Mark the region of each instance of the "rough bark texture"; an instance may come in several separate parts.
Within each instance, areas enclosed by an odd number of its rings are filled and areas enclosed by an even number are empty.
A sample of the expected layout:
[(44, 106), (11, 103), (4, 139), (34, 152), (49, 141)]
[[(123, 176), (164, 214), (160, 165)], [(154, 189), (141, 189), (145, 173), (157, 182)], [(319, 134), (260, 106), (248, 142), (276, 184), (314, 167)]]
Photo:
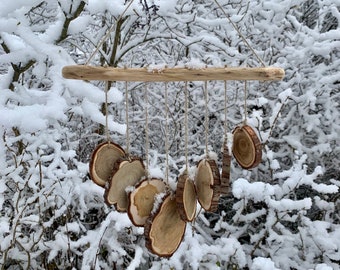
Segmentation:
[(231, 159), (231, 155), (229, 154), (229, 150), (227, 145), (228, 144), (224, 143), (223, 153), (222, 160), (221, 183), (221, 186), (220, 191), (221, 195), (225, 195), (229, 193), (230, 187), (230, 173)]

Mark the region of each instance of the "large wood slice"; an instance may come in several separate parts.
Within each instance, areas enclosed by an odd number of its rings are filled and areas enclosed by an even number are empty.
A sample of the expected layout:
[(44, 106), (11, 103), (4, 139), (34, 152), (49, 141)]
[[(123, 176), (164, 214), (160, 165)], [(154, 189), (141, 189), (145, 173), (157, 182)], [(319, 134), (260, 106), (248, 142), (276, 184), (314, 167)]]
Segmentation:
[(233, 133), (233, 146), (232, 151), (235, 158), (241, 167), (245, 169), (250, 169), (255, 167), (261, 162), (262, 158), (262, 146), (260, 141), (254, 130), (248, 125), (245, 125), (240, 127), (236, 127)]
[(146, 246), (150, 252), (162, 257), (170, 257), (177, 250), (181, 243), (184, 236), (186, 226), (186, 222), (182, 220), (177, 210), (177, 204), (175, 199), (170, 197), (172, 195), (166, 195), (156, 211), (148, 218), (145, 224), (144, 228), (144, 233), (146, 242)]
[(176, 191), (176, 201), (178, 209), (178, 211), (182, 220), (191, 222), (195, 217), (197, 204), (197, 198), (196, 191), (194, 183), (189, 177), (187, 173), (186, 172), (184, 173), (178, 177), (178, 181)]
[(197, 197), (199, 202), (203, 209), (207, 211), (214, 212), (218, 209), (218, 203), (220, 195), (220, 174), (215, 160), (207, 159), (202, 159), (197, 165), (197, 169), (195, 177), (195, 184), (197, 193)]
[(125, 156), (125, 151), (118, 145), (112, 142), (105, 142), (98, 145), (92, 153), (89, 165), (89, 169), (90, 177), (94, 183), (100, 186), (105, 187), (105, 186), (111, 175), (114, 164), (118, 159)]
[(133, 191), (129, 193), (129, 201), (128, 214), (132, 223), (136, 226), (144, 226), (147, 218), (149, 217), (154, 206), (155, 197), (157, 194), (165, 192), (166, 186), (164, 182), (160, 179), (153, 178), (144, 180), (138, 184)]
[(146, 175), (145, 168), (142, 159), (138, 157), (130, 157), (128, 158), (122, 158), (116, 161), (112, 172), (112, 176), (106, 189), (104, 194), (104, 198), (107, 204), (111, 205), (115, 205), (117, 211), (122, 212), (126, 212), (129, 204), (128, 196), (126, 191), (127, 187), (134, 186)]
[(231, 159), (231, 155), (229, 154), (229, 150), (227, 144), (228, 143), (224, 143), (224, 146), (222, 160), (221, 182), (220, 193), (224, 195), (228, 194), (230, 189), (230, 173)]

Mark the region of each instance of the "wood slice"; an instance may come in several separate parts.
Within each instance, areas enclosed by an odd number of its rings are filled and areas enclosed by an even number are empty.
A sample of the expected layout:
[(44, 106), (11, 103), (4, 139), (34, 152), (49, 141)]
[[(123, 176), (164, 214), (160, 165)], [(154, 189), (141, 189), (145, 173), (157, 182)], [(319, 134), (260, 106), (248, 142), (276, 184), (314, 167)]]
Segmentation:
[(150, 216), (147, 220), (144, 227), (144, 233), (146, 242), (146, 246), (150, 252), (162, 257), (171, 257), (178, 248), (181, 243), (184, 236), (186, 226), (186, 222), (182, 220), (177, 210), (177, 204), (175, 199), (168, 194), (163, 198), (163, 202), (159, 206), (155, 213)]
[(129, 204), (126, 188), (130, 186), (135, 186), (146, 174), (144, 165), (142, 159), (138, 157), (131, 157), (129, 158), (122, 158), (116, 161), (112, 172), (112, 176), (108, 183), (110, 184), (106, 188), (104, 195), (104, 198), (107, 204), (111, 205), (114, 204), (118, 212), (126, 212)]
[(197, 201), (197, 197), (194, 183), (189, 177), (187, 173), (183, 173), (185, 174), (180, 175), (178, 179), (177, 187), (176, 192), (176, 201), (178, 209), (178, 211), (182, 220), (191, 222), (194, 218), (196, 213)]
[(166, 188), (165, 183), (159, 179), (153, 178), (151, 179), (147, 179), (139, 183), (132, 192), (129, 193), (129, 201), (128, 214), (132, 223), (136, 226), (144, 226), (146, 220), (150, 215), (154, 205), (155, 197), (157, 194), (165, 192)]
[(233, 133), (233, 146), (232, 151), (235, 158), (241, 167), (245, 169), (250, 169), (255, 167), (261, 162), (262, 158), (262, 146), (260, 141), (254, 130), (248, 125), (245, 125), (240, 127), (236, 127)]
[(100, 186), (104, 187), (108, 181), (111, 175), (114, 164), (118, 159), (125, 156), (125, 151), (118, 145), (112, 142), (105, 142), (98, 145), (92, 153), (89, 165), (89, 169), (90, 177), (94, 183)]
[(220, 193), (220, 174), (217, 165), (215, 161), (210, 159), (202, 159), (197, 165), (197, 169), (195, 177), (195, 183), (197, 195), (198, 200), (203, 209), (207, 211), (214, 212), (217, 210)]
[(229, 193), (230, 185), (230, 173), (231, 159), (231, 155), (229, 154), (229, 150), (227, 145), (228, 144), (224, 143), (223, 155), (222, 159), (222, 163), (221, 182), (221, 186), (220, 191), (221, 195), (225, 195)]

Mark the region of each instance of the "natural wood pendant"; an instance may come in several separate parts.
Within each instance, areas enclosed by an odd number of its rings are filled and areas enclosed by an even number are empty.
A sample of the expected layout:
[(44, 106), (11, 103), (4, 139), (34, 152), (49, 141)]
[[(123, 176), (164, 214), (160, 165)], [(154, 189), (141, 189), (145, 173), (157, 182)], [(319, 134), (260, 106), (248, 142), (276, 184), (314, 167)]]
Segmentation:
[(114, 204), (118, 212), (126, 212), (129, 204), (128, 197), (126, 192), (126, 188), (130, 186), (135, 186), (146, 174), (144, 165), (142, 159), (138, 157), (132, 157), (128, 158), (124, 158), (117, 160), (114, 166), (111, 179), (109, 180), (109, 184), (104, 193), (104, 198), (107, 204), (111, 205)]
[(230, 156), (229, 151), (226, 141), (224, 144), (222, 162), (221, 183), (221, 187), (220, 190), (221, 194), (225, 195), (229, 193), (230, 185), (230, 174), (231, 158), (231, 154)]
[(183, 173), (185, 174), (180, 175), (178, 179), (177, 187), (176, 192), (176, 201), (178, 209), (178, 211), (182, 220), (191, 222), (195, 217), (197, 204), (197, 198), (196, 191), (194, 183), (189, 177), (187, 173)]
[(217, 165), (215, 161), (210, 159), (202, 159), (197, 165), (197, 169), (195, 177), (195, 184), (197, 193), (197, 197), (199, 202), (203, 209), (207, 211), (214, 212), (217, 210), (220, 193), (220, 174)]
[(159, 206), (155, 213), (150, 216), (147, 220), (145, 224), (144, 231), (146, 242), (146, 246), (150, 252), (162, 257), (170, 257), (178, 248), (184, 236), (186, 226), (186, 222), (182, 220), (177, 210), (177, 204), (175, 199), (169, 194), (164, 197), (163, 202)]
[(255, 167), (261, 162), (262, 156), (262, 146), (260, 141), (254, 130), (248, 125), (243, 125), (245, 126), (237, 127), (233, 132), (233, 146), (232, 151), (235, 158), (241, 167), (245, 169), (250, 169)]
[(159, 179), (153, 178), (144, 180), (137, 185), (133, 191), (129, 193), (129, 201), (128, 214), (132, 223), (136, 226), (144, 226), (147, 218), (149, 217), (154, 206), (155, 197), (157, 194), (165, 192), (166, 186), (164, 182)]
[(105, 142), (98, 145), (92, 153), (89, 165), (89, 169), (90, 177), (94, 183), (100, 186), (104, 187), (108, 181), (111, 175), (114, 164), (118, 159), (125, 156), (125, 152), (119, 145), (112, 142)]

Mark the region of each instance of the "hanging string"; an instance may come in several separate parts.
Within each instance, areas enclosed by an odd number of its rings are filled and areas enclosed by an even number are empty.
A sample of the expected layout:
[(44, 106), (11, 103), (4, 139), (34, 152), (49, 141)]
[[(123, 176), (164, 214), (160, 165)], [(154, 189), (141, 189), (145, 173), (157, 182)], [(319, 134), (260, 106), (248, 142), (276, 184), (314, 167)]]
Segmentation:
[(207, 81), (205, 81), (204, 84), (204, 91), (205, 109), (205, 119), (204, 123), (205, 131), (205, 148), (206, 158), (210, 157), (209, 156), (208, 143), (208, 137), (209, 121), (209, 117), (208, 100), (208, 96)]
[(230, 19), (229, 15), (225, 12), (223, 8), (219, 3), (217, 0), (214, 0), (214, 1), (222, 12), (226, 18), (233, 27), (237, 32), (245, 44), (251, 51), (252, 53), (257, 59), (261, 64), (264, 68), (266, 66), (264, 62), (258, 55), (249, 43), (242, 33), (237, 25)]
[(188, 174), (188, 167), (189, 169), (188, 162), (188, 127), (188, 92), (187, 81), (185, 81), (185, 115), (184, 122), (185, 128), (185, 161), (186, 171)]
[(110, 144), (109, 128), (108, 125), (108, 97), (109, 83), (107, 80), (105, 83), (105, 133), (107, 142)]
[(247, 91), (247, 81), (245, 81), (244, 84), (244, 125), (247, 125), (247, 116), (248, 118), (247, 113), (247, 94), (248, 96)]
[(126, 115), (125, 113), (126, 125), (126, 152), (129, 156), (130, 141), (129, 126), (129, 106), (128, 101), (129, 103), (128, 96), (128, 83), (129, 82), (125, 81), (125, 107)]
[(145, 146), (146, 164), (145, 169), (147, 177), (147, 179), (151, 178), (149, 176), (149, 134), (148, 130), (149, 126), (148, 106), (149, 108), (148, 95), (148, 90), (147, 83), (145, 83), (145, 91), (144, 95), (145, 101)]
[(227, 142), (227, 105), (228, 101), (227, 92), (227, 81), (224, 81), (224, 131), (225, 141), (225, 145)]
[(167, 187), (169, 184), (169, 136), (169, 125), (168, 121), (169, 117), (168, 98), (168, 86), (166, 81), (165, 84), (165, 101), (164, 99), (165, 105), (165, 121), (166, 119), (165, 128), (165, 151), (166, 159), (165, 180)]
[[(104, 43), (108, 38), (113, 31), (116, 26), (116, 24), (113, 24), (108, 30), (104, 37), (101, 40), (86, 62), (85, 61), (85, 65), (88, 65), (89, 63), (97, 52), (99, 51), (99, 49)], [(127, 11), (134, 1), (135, 0), (132, 0), (127, 6), (121, 15), (120, 15), (116, 21), (120, 21)]]

